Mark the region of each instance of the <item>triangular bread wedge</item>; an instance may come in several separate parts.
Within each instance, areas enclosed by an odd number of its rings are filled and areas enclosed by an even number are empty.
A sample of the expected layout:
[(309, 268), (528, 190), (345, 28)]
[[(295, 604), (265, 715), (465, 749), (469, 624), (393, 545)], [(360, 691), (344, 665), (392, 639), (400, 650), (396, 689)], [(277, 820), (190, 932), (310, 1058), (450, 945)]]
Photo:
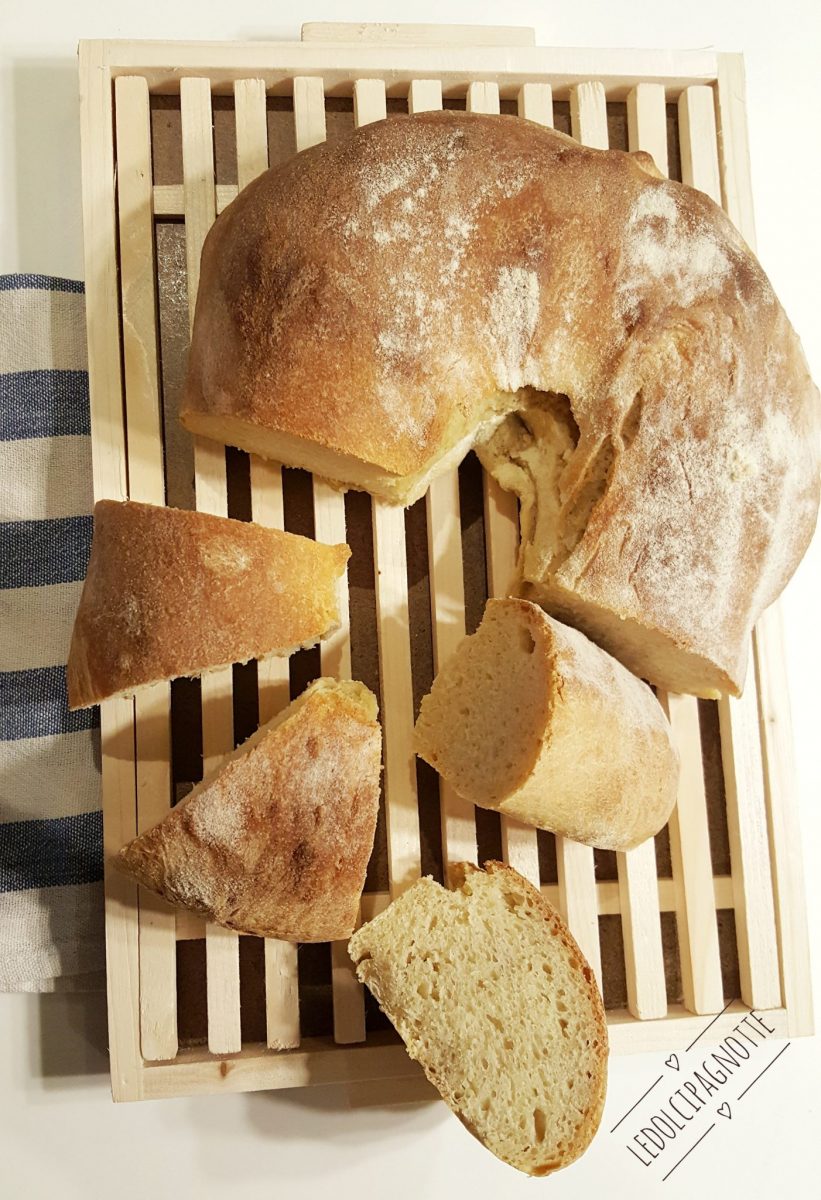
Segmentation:
[(562, 919), (535, 887), (507, 865), (488, 861), (483, 871), (467, 863), (457, 867), (462, 886), (450, 892), (429, 878), (419, 880), (370, 923), (361, 927), (348, 944), (360, 981), (365, 982), (432, 1083), (467, 1128), (499, 1158), (529, 1175), (546, 1175), (574, 1161), (585, 1151), (599, 1126), (605, 1100), (608, 1042), (603, 1005), (593, 973)]
[(67, 672), (69, 708), (83, 708), (114, 696), (127, 695), (149, 684), (270, 655), (285, 655), (316, 642), (338, 624), (336, 586), (351, 552), (346, 545), (325, 545), (303, 537), (250, 523), (196, 512), (132, 502), (100, 501), (95, 507), (91, 557), (72, 636)]
[(320, 942), (348, 938), (354, 928), (377, 819), (381, 762), (381, 736), (375, 697), (362, 683), (321, 679), (231, 755), (219, 772), (199, 785), (158, 824), (123, 848), (115, 859), (116, 866), (168, 900), (237, 931), (296, 942)]
[(423, 699), (415, 731), (415, 749), (465, 800), (594, 847), (626, 852), (657, 833), (666, 824), (677, 797), (679, 761), (667, 717), (651, 689), (584, 634), (549, 617), (539, 606), (516, 598), (489, 600), (480, 627), (456, 647)]

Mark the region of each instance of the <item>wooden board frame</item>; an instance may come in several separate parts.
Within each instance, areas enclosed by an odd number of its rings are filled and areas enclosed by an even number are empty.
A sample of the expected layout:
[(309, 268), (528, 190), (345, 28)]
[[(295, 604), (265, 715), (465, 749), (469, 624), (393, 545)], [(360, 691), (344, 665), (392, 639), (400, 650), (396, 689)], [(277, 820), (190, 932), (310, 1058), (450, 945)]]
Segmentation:
[[(554, 100), (569, 100), (575, 135), (592, 144), (606, 144), (606, 101), (626, 101), (631, 148), (649, 148), (665, 171), (664, 104), (678, 103), (684, 173), (719, 199), (750, 245), (755, 243), (741, 56), (692, 51), (550, 49), (534, 46), (527, 31), (501, 31), (498, 46), (450, 30), (439, 45), (435, 28), (351, 39), (351, 27), (307, 30), (303, 43), (82, 42), (79, 51), (86, 281), (95, 497), (162, 499), (162, 433), (156, 387), (157, 313), (149, 265), (155, 216), (185, 216), (198, 241), (238, 189), (209, 182), (207, 129), (212, 95), (235, 94), (239, 181), (245, 182), (266, 166), (261, 107), (267, 95), (293, 95), (300, 148), (324, 137), (324, 98), (353, 96), (357, 122), (380, 119), (389, 98), (406, 97), (412, 111), (458, 96), (477, 111), (498, 111), (500, 100), (517, 100), (520, 114), (550, 125)], [(741, 1003), (766, 1007), (780, 1035), (795, 1036), (812, 1032), (808, 941), (789, 714), (778, 609), (774, 605), (757, 626), (745, 699), (721, 703), (722, 742), (730, 811), (731, 875), (713, 877), (700, 780), (701, 746), (694, 700), (663, 696), (689, 770), (671, 831), (672, 879), (655, 880), (653, 849), (620, 857), (618, 880), (595, 881), (589, 855), (559, 847), (559, 883), (542, 889), (588, 932), (602, 916), (620, 914), (625, 930), (628, 1006), (607, 1012), (614, 1053), (683, 1046), (724, 1003), (715, 930), (716, 909), (735, 909), (742, 994), (710, 1032), (719, 1038), (736, 1022)], [(239, 1045), (237, 939), (209, 930), (210, 1048), (178, 1049), (174, 1020), (176, 997), (168, 966), (177, 940), (203, 934), (183, 916), (174, 917), (109, 868), (111, 857), (163, 804), (169, 749), (161, 736), (145, 769), (142, 733), (168, 710), (167, 688), (141, 701), (108, 701), (101, 710), (109, 1024), (113, 1096), (118, 1100), (415, 1076), (417, 1068), (388, 1034), (365, 1034), (361, 993), (338, 947), (332, 951), (336, 1038), (299, 1038), (295, 951), (278, 943), (266, 947), (268, 1045)], [(406, 694), (387, 702), (389, 859), (394, 893), (419, 874), (419, 835), (407, 729), (410, 699)], [(454, 559), (458, 542), (458, 485), (446, 476), (428, 496), (432, 625), (440, 659), (455, 641), (441, 616), (447, 606), (465, 607)], [(147, 121), (150, 93), (182, 93), (186, 178), (181, 186), (152, 186)], [(376, 596), (394, 631), (407, 614), (407, 582), (395, 513), (374, 505), (374, 553), (382, 573)], [(666, 1006), (660, 969), (659, 918), (664, 911), (677, 914), (684, 1005)], [(500, 575), (515, 546), (505, 529), (504, 495), (486, 493), (490, 590), (503, 590)], [(442, 805), (444, 858), (476, 855), (472, 815), (453, 797)], [(282, 523), (276, 467), (251, 465), (255, 518)], [(219, 457), (204, 443), (197, 451), (197, 501), (217, 512), (223, 502)], [(504, 856), (538, 878), (533, 833), (508, 822), (503, 829)], [(340, 508), (318, 480), (314, 498), (317, 536), (336, 541)], [(209, 753), (229, 741), (225, 680), (215, 684)], [(282, 674), (260, 675), (260, 711), (273, 712), (283, 701)], [(408, 688), (408, 649), (394, 634), (380, 648)], [(323, 669), (351, 670), (344, 636), (323, 658)], [(386, 894), (363, 897), (365, 918), (388, 902)], [(191, 244), (188, 282), (196, 281), (198, 257)]]

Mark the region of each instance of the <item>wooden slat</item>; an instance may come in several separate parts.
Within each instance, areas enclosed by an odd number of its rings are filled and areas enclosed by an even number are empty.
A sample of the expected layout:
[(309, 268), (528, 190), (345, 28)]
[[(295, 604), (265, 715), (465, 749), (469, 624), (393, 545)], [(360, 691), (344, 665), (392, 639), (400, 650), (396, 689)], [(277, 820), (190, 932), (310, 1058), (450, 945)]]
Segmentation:
[[(274, 1050), (298, 1047), (300, 1038), (298, 998), (297, 945), (274, 939), (266, 939), (264, 945), (267, 1045)], [(265, 86), (261, 80), (246, 79), (237, 81), (234, 88), (238, 187), (243, 189), (268, 167), (267, 123)], [(260, 524), (284, 530), (284, 516), (281, 467), (251, 454), (250, 470), (252, 519)], [(262, 725), (271, 719), (288, 704), (290, 696), (288, 659), (270, 657), (258, 663), (259, 720)]]
[[(736, 929), (742, 997), (752, 1007), (773, 1007), (781, 1003), (772, 874), (769, 853), (769, 838), (763, 780), (763, 762), (754, 671), (750, 671), (742, 699), (724, 697), (718, 702), (732, 868), (735, 890)], [(703, 191), (721, 204), (721, 188), (713, 88), (699, 86), (686, 89), (679, 101), (679, 117), (683, 181)]]
[(558, 905), (583, 953), (594, 972), (600, 987), (602, 983), (601, 960), (594, 860), (591, 848), (558, 836), (556, 840), (558, 887)]
[[(810, 1035), (813, 1031), (813, 1012), (808, 929), (788, 685), (780, 606), (774, 603), (759, 619), (753, 638), (764, 771), (765, 797), (768, 811), (779, 943), (782, 988), (787, 1010), (789, 1036)], [(745, 101), (744, 57), (737, 54), (720, 54), (718, 62), (717, 111), (721, 185), (725, 209), (753, 250), (756, 244)]]
[[(700, 1014), (720, 1011), (724, 1003), (703, 768), (698, 702), (694, 697), (671, 695), (659, 691), (659, 699), (670, 719), (674, 741), (680, 754), (681, 768), (677, 805), (668, 822), (684, 1005), (693, 1012)], [(630, 149), (644, 149), (651, 153), (659, 169), (666, 174), (668, 169), (665, 91), (658, 85), (640, 84), (628, 97), (628, 136)]]
[(438, 110), (442, 108), (442, 88), (440, 79), (419, 79), (411, 81), (408, 98), (408, 106), (410, 114), (426, 111)]
[(585, 81), (572, 88), (570, 94), (571, 133), (574, 138), (586, 145), (594, 148), (607, 149), (609, 145), (605, 89), (601, 82), (593, 81)]
[[(205, 1057), (199, 1048), (182, 1051), (176, 1064), (152, 1066), (146, 1073), (145, 1096), (152, 1099), (209, 1093), (218, 1094), (300, 1087), (325, 1083), (354, 1083), (376, 1079), (419, 1077), (420, 1068), (409, 1060), (402, 1045), (377, 1043), (358, 1050), (330, 1049), (322, 1039), (306, 1039), (302, 1051), (286, 1056), (260, 1055), (258, 1047), (250, 1046), (228, 1064)], [(704, 1027), (704, 1020), (675, 1006), (666, 1022), (640, 1023), (624, 1010), (610, 1010), (607, 1015), (611, 1050), (617, 1054), (682, 1050)], [(739, 1004), (729, 1007), (704, 1038), (704, 1047), (713, 1046), (730, 1033), (747, 1011)], [(775, 1038), (786, 1037), (786, 1015), (783, 1008), (767, 1012), (767, 1022), (775, 1031)]]
[[(483, 496), (488, 589), (489, 596), (503, 596), (507, 594), (515, 571), (519, 541), (518, 502), (514, 492), (504, 490), (488, 472), (483, 471)], [(539, 874), (537, 837), (535, 829), (503, 815), (501, 821), (503, 859), (538, 886)], [(497, 114), (501, 111), (498, 84), (491, 82), (479, 81), (471, 83), (468, 90), (466, 107), (469, 112)]]
[[(619, 915), (621, 911), (621, 901), (618, 880), (597, 880), (596, 885), (597, 911), (600, 916)], [(714, 876), (708, 886), (709, 901), (713, 909), (732, 909), (734, 902), (732, 876)], [(204, 937), (204, 923), (200, 917), (184, 910), (179, 910), (177, 922), (177, 940), (195, 940)], [(390, 895), (386, 892), (365, 892), (362, 897), (360, 921), (364, 923), (371, 920), (390, 903)], [(672, 878), (665, 877), (658, 880), (658, 902), (661, 912), (677, 912), (676, 886)], [(560, 907), (559, 884), (541, 884), (540, 891), (554, 907)]]
[[(124, 373), (128, 435), (130, 499), (161, 505), (165, 503), (162, 443), (162, 420), (158, 376), (157, 317), (153, 275), (145, 266), (154, 262), (149, 96), (146, 81), (137, 76), (117, 79), (115, 91), (121, 303), (122, 307)], [(140, 1041), (143, 1058), (150, 1060), (172, 1059), (177, 1052), (176, 946), (174, 909), (149, 889), (139, 889)], [(170, 743), (170, 688), (165, 682), (140, 691), (135, 698), (136, 728), (138, 833), (152, 826), (169, 811), (171, 800)]]
[(668, 176), (668, 155), (665, 89), (662, 85), (644, 83), (631, 90), (627, 98), (628, 138), (628, 147), (631, 151), (639, 149), (651, 154), (658, 169), (662, 175)]
[(267, 120), (265, 84), (260, 79), (242, 79), (235, 82), (234, 88), (237, 168), (238, 190), (242, 190), (268, 168)]
[[(346, 1044), (364, 1041), (366, 1035), (365, 1022), (364, 991), (356, 976), (345, 941), (336, 941), (331, 947), (334, 1038), (337, 1043)], [(294, 115), (297, 152), (326, 140), (324, 93), (321, 78), (308, 78), (294, 80)], [(351, 678), (351, 665), (348, 580), (346, 572), (338, 583), (339, 628), (321, 644), (321, 664), (323, 677)], [(316, 477), (313, 482), (313, 496), (315, 535), (318, 541), (333, 544), (347, 541), (344, 494)]]
[(717, 135), (719, 154), (719, 174), (724, 208), (750, 247), (756, 249), (756, 232), (751, 177), (746, 109), (746, 85), (743, 55), (723, 53), (718, 55), (717, 87), (715, 92)]
[[(104, 42), (82, 42), (79, 57), (81, 101), (84, 253), (91, 428), (94, 446), (93, 473), (95, 499), (127, 499), (126, 444), (120, 362), (114, 153), (111, 134), (113, 120), (111, 79)], [(114, 855), (136, 835), (136, 798), (134, 705), (131, 699), (112, 699), (100, 705), (101, 770), (104, 807), (104, 862), (105, 868), (107, 993), (112, 1090), (115, 1101), (138, 1099), (143, 1095), (140, 1050), (138, 913), (136, 885), (111, 866)]]
[[(186, 231), (186, 252), (189, 313), (192, 325), (198, 284), (202, 246), (206, 235), (215, 218), (215, 193), (210, 85), (207, 79), (189, 78), (181, 81), (181, 112)], [(209, 1049), (214, 1053), (236, 1053), (241, 1047), (239, 971), (239, 943), (237, 935), (210, 923), (206, 929), (206, 964)], [(233, 749), (232, 669), (228, 667), (202, 676), (202, 713), (203, 767), (205, 777), (216, 770), (224, 756)], [(226, 464), (224, 447), (200, 438), (195, 438), (195, 484), (197, 509), (218, 515), (227, 516)]]
[[(510, 818), (502, 818), (502, 837), (503, 855), (506, 860), (530, 880), (538, 885), (540, 879), (537, 834), (531, 828)], [(552, 128), (553, 120), (552, 90), (549, 84), (538, 84), (533, 83), (522, 86), (518, 96), (518, 111), (520, 116)], [(514, 523), (515, 545), (511, 546), (512, 539), (507, 535), (504, 540), (508, 555), (513, 552), (513, 559), (505, 564), (489, 560), (489, 590), (495, 595), (504, 594), (502, 590), (506, 586), (505, 575), (512, 575), (518, 551), (518, 515), (514, 496), (510, 493), (512, 512), (508, 510), (505, 531)], [(498, 514), (498, 497), (494, 495), (491, 507), (494, 513)], [(486, 517), (490, 498), (486, 487), (485, 497)]]
[[(588, 847), (557, 836), (556, 845), (560, 907), (566, 918), (574, 935), (601, 985), (602, 976), (594, 859), (593, 851)], [(573, 137), (588, 145), (606, 148), (608, 143), (605, 93), (601, 84), (585, 82), (571, 90), (571, 128)]]
[(301, 26), (301, 40), (305, 42), (331, 42), (399, 45), (404, 44), (418, 46), (428, 44), (439, 46), (450, 44), (461, 46), (485, 45), (490, 46), (535, 46), (535, 30), (529, 27), (450, 24), (385, 23), (307, 22)]
[[(634, 850), (617, 856), (617, 869), (620, 889), (628, 1008), (633, 1015), (642, 1019), (659, 1019), (667, 1013), (667, 1001), (654, 838), (650, 838)], [(667, 171), (665, 90), (660, 86), (646, 85), (631, 93), (628, 99), (628, 142), (630, 150), (645, 150), (652, 153), (660, 169)]]
[(778, 926), (782, 992), (787, 1009), (789, 1036), (810, 1036), (814, 1028), (810, 950), (794, 756), (784, 641), (780, 608), (775, 604), (762, 615), (755, 630), (755, 663), (760, 711), (760, 727), (765, 766), (764, 783), (771, 838), (771, 852)]
[(181, 1051), (174, 1064), (153, 1064), (144, 1074), (144, 1097), (150, 1099), (210, 1093), (223, 1095), (242, 1092), (288, 1088), (301, 1088), (324, 1083), (354, 1083), (375, 1078), (397, 1078), (420, 1075), (422, 1069), (410, 1060), (403, 1045), (393, 1038), (389, 1041), (383, 1036), (372, 1037), (367, 1045), (354, 1047), (330, 1046), (325, 1038), (305, 1038), (300, 1049), (284, 1054), (269, 1054), (259, 1045), (246, 1045), (241, 1052), (227, 1060), (210, 1055), (207, 1050), (197, 1047)]
[[(753, 638), (759, 703), (760, 729), (765, 764), (764, 783), (769, 818), (783, 992), (787, 1005), (791, 1034), (810, 1033), (813, 1026), (807, 926), (787, 683), (784, 667), (783, 635), (778, 605), (773, 605), (760, 619)], [(719, 55), (717, 106), (720, 181), (725, 208), (750, 246), (755, 249), (756, 238), (752, 198), (746, 116), (744, 103), (745, 85), (742, 55)]]
[[(515, 571), (519, 541), (518, 502), (514, 492), (504, 490), (488, 472), (483, 471), (483, 500), (486, 537), (488, 596), (506, 596)], [(535, 830), (509, 817), (501, 816), (502, 851), (504, 860), (537, 885), (540, 879), (539, 872), (537, 837)], [(495, 114), (500, 112), (499, 86), (494, 82), (477, 81), (469, 84), (466, 105), (468, 112)]]
[[(437, 674), (465, 635), (465, 607), (458, 470), (453, 470), (433, 480), (426, 499), (430, 588), (432, 615), (434, 669)], [(443, 858), (447, 878), (454, 864), (465, 861), (478, 862), (476, 826), (474, 805), (463, 799), (440, 775), (439, 788)]]
[[(465, 635), (465, 606), (458, 469), (453, 469), (433, 480), (427, 494), (426, 505), (434, 670), (437, 674)], [(439, 787), (443, 860), (447, 879), (454, 864), (465, 861), (478, 862), (475, 814), (474, 806), (463, 798), (440, 776)], [(442, 92), (439, 80), (416, 80), (410, 86), (408, 110), (412, 113), (442, 109)]]
[[(156, 217), (183, 217), (185, 209), (185, 195), (183, 186), (174, 184), (155, 184), (154, 189), (154, 212)], [(237, 196), (239, 189), (236, 184), (218, 184), (216, 188), (216, 210), (219, 215)]]
[(114, 75), (144, 73), (152, 91), (170, 93), (178, 92), (183, 76), (209, 77), (215, 93), (230, 94), (236, 77), (262, 78), (270, 95), (291, 96), (293, 77), (311, 74), (323, 78), (327, 96), (350, 95), (350, 80), (376, 76), (390, 79), (391, 95), (405, 95), (412, 79), (440, 77), (445, 97), (464, 95), (465, 82), (475, 79), (496, 81), (503, 99), (515, 99), (521, 84), (551, 79), (555, 95), (564, 100), (570, 87), (593, 78), (603, 83), (611, 100), (624, 100), (628, 91), (641, 82), (664, 83), (673, 97), (690, 84), (711, 83), (716, 79), (717, 59), (713, 50), (669, 50), (460, 45), (425, 46), (279, 42), (152, 42), (112, 41), (105, 44)]
[[(672, 1051), (686, 1049), (700, 1033), (704, 1035), (699, 1044), (702, 1052), (727, 1037), (750, 1010), (742, 1004), (738, 1002), (730, 1005), (705, 1033), (706, 1020), (701, 1016), (694, 1016), (680, 1005), (671, 1005), (664, 1021), (638, 1022), (625, 1010), (610, 1010), (606, 1013), (611, 1054), (647, 1053), (652, 1052), (668, 1054)], [(787, 1035), (786, 1013), (783, 1008), (766, 1011), (766, 1022), (774, 1030), (774, 1039), (784, 1039)]]
[(693, 86), (684, 91), (678, 100), (678, 114), (682, 181), (704, 192), (720, 205), (721, 195), (713, 88), (706, 86)]
[(546, 83), (529, 83), (523, 85), (519, 91), (518, 98), (518, 111), (520, 116), (546, 126), (553, 127), (553, 97), (551, 85)]
[(724, 1003), (716, 912), (717, 904), (714, 895), (698, 704), (694, 697), (658, 693), (670, 720), (673, 738), (680, 754), (681, 768), (677, 803), (669, 822), (669, 831), (684, 1004), (692, 1012), (702, 1014), (720, 1011)]
[(754, 675), (752, 671), (740, 700), (723, 697), (718, 703), (727, 810), (727, 821), (735, 899), (735, 917), (742, 999), (753, 1008), (777, 1007), (781, 1002), (778, 950), (775, 922), (774, 894), (769, 851), (769, 839), (763, 777), (763, 763)]
[[(397, 895), (421, 874), (421, 855), (413, 731), (414, 717), (409, 628), (404, 510), (374, 498), (372, 503), (376, 607), (377, 611), (384, 747), (384, 786), (388, 843), (388, 860), (392, 894)], [(354, 116), (357, 127), (386, 118), (386, 95), (383, 80), (357, 79), (354, 84)]]
[(625, 962), (628, 1010), (636, 1017), (642, 1019), (657, 1019), (666, 1016), (667, 1000), (662, 943), (655, 846), (654, 838), (649, 839), (628, 853), (618, 853), (617, 862)]
[[(418, 1076), (421, 1069), (409, 1059), (403, 1046), (373, 1038), (367, 1046), (350, 1049), (329, 1047), (324, 1039), (305, 1039), (300, 1050), (287, 1055), (264, 1055), (258, 1046), (249, 1046), (227, 1063), (211, 1057), (201, 1047), (182, 1050), (174, 1063), (153, 1065), (144, 1072), (144, 1098), (155, 1099), (207, 1093), (224, 1094), (250, 1091), (302, 1087), (325, 1083), (352, 1083), (373, 1079)], [(704, 1019), (690, 1014), (679, 1006), (671, 1006), (667, 1020), (654, 1022), (638, 1022), (625, 1010), (611, 1010), (606, 1014), (611, 1051), (617, 1054), (682, 1050), (705, 1028)], [(748, 1010), (736, 1002), (719, 1018), (703, 1038), (704, 1047), (714, 1045), (730, 1033)], [(785, 1009), (767, 1011), (766, 1021), (775, 1031), (774, 1038), (785, 1038), (787, 1028)]]
[(355, 81), (353, 94), (354, 104), (354, 120), (357, 128), (386, 118), (387, 113), (385, 84), (382, 79), (366, 78), (360, 78)]

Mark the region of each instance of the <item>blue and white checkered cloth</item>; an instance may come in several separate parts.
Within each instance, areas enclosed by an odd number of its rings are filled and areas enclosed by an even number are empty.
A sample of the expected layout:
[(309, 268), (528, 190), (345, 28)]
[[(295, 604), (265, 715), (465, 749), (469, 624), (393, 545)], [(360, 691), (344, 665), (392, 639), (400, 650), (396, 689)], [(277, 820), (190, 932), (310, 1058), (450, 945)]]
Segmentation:
[(0, 991), (42, 991), (99, 986), (104, 964), (98, 710), (67, 711), (65, 668), (71, 629), (86, 568), (92, 531), (92, 482), (83, 284), (37, 275), (0, 275)]

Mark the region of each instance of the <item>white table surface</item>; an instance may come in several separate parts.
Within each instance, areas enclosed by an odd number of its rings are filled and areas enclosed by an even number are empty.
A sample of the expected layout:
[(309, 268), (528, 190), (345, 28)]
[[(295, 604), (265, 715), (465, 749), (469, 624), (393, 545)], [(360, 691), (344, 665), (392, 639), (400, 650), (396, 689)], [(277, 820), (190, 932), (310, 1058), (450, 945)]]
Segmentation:
[[(528, 1181), (484, 1152), (442, 1105), (348, 1110), (343, 1094), (333, 1088), (113, 1106), (108, 1090), (103, 997), (0, 996), (0, 1196), (12, 1200), (48, 1197), (250, 1198), (336, 1196), (445, 1197), (457, 1187), (478, 1198), (544, 1194), (554, 1197), (722, 1197), (736, 1192), (747, 1199), (813, 1195), (821, 1164), (819, 1110), (821, 1043), (817, 1038), (795, 1041), (730, 1121), (720, 1126), (667, 1183), (626, 1154), (622, 1140), (605, 1132), (660, 1071), (662, 1054), (612, 1060), (607, 1111), (599, 1137), (581, 1163), (545, 1182)], [(409, 20), (534, 25), (540, 45), (704, 47), (745, 51), (759, 256), (803, 340), (816, 379), (821, 379), (819, 192), (821, 6), (814, 0), (691, 0), (688, 5), (652, 0), (572, 0), (568, 4), (432, 2), (276, 3), (255, 0), (0, 0), (0, 269), (82, 277), (78, 113), (75, 50), (79, 37), (172, 38), (296, 38), (302, 20)], [(783, 599), (802, 819), (806, 850), (821, 845), (817, 600), (821, 592), (821, 553), (818, 538)], [(821, 871), (807, 872), (816, 997), (820, 995)]]

